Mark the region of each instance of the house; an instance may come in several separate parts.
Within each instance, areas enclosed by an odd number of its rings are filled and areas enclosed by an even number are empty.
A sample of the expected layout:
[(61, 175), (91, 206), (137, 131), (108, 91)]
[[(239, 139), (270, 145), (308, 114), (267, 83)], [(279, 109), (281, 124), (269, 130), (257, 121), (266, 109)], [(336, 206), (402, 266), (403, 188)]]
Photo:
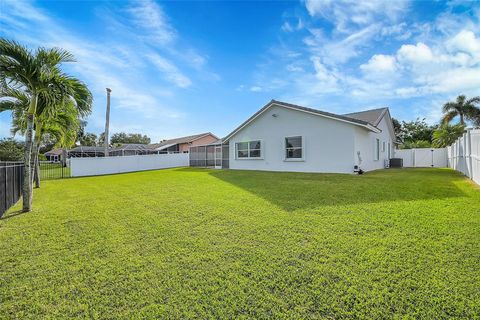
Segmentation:
[(112, 156), (118, 156), (139, 155), (143, 155), (156, 153), (157, 152), (153, 151), (150, 145), (144, 144), (123, 144), (109, 151), (109, 155)]
[(393, 154), (393, 144), (395, 140), (394, 129), (388, 107), (341, 115), (331, 113), (279, 101), (272, 100), (219, 142), (208, 146), (191, 148), (191, 165), (213, 164), (217, 167), (228, 167), (232, 169), (278, 171), (342, 173), (352, 173), (359, 168), (365, 171), (369, 171), (384, 168)]
[(64, 149), (54, 149), (49, 151), (44, 154), (47, 160), (48, 161), (53, 162), (57, 162), (62, 160), (64, 155)]
[(78, 146), (68, 151), (68, 156), (71, 157), (104, 157), (105, 153), (105, 148), (102, 146)]
[(188, 153), (190, 148), (199, 145), (203, 145), (210, 144), (218, 140), (219, 138), (208, 131), (207, 133), (203, 133), (189, 136), (172, 139), (164, 140), (157, 144), (153, 144), (149, 145), (150, 148), (158, 153)]

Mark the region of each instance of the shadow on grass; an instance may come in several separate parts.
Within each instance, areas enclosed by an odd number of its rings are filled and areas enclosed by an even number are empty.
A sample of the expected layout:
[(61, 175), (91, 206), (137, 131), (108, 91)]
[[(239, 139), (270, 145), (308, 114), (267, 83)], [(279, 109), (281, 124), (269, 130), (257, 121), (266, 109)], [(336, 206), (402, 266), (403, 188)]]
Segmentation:
[(429, 168), (425, 169), (396, 169), (380, 170), (362, 175), (305, 173), (294, 173), (230, 170), (186, 169), (181, 169), (187, 171), (203, 171), (214, 177), (233, 185), (241, 188), (289, 211), (327, 206), (344, 205), (362, 203), (375, 203), (401, 200), (401, 201), (442, 199), (467, 196), (466, 194), (456, 186), (455, 182), (463, 180), (462, 176), (450, 170), (434, 169)]
[(28, 212), (24, 212), (21, 210), (15, 210), (17, 211), (13, 211), (9, 213), (8, 214), (8, 210), (7, 213), (0, 217), (0, 220), (6, 220), (13, 217), (21, 215)]

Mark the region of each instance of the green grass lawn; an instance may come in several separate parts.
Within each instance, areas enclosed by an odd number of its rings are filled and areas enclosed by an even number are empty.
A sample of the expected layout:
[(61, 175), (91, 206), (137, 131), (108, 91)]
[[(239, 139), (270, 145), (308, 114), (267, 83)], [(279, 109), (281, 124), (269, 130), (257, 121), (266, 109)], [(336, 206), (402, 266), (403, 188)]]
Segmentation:
[(184, 168), (107, 176), (47, 181), (35, 192), (33, 213), (20, 214), (18, 204), (0, 220), (0, 318), (38, 319), (43, 318), (231, 318), (317, 318), (330, 319), (355, 318), (374, 319), (385, 318), (445, 319), (450, 318), (478, 319), (480, 314), (480, 189), (456, 172), (446, 169), (383, 170), (359, 176), (322, 174), (274, 173)]

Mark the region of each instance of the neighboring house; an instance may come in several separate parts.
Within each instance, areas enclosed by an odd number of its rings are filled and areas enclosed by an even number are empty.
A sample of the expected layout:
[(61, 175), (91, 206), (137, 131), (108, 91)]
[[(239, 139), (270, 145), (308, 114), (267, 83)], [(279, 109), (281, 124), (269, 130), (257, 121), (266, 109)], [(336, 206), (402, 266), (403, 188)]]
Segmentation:
[(149, 145), (150, 148), (158, 153), (189, 153), (189, 148), (194, 146), (210, 144), (218, 140), (218, 137), (209, 132), (205, 133), (199, 134), (183, 137), (173, 139), (165, 140), (157, 144), (153, 144)]
[(139, 155), (143, 155), (156, 153), (157, 152), (153, 151), (150, 145), (144, 144), (123, 144), (109, 151), (109, 155), (112, 156), (118, 156)]
[(62, 160), (64, 151), (63, 149), (54, 149), (49, 151), (44, 154), (47, 160), (53, 162), (57, 162)]
[(94, 146), (80, 146), (69, 150), (68, 152), (68, 156), (71, 157), (104, 157), (105, 151), (104, 147)]
[[(234, 169), (277, 171), (345, 173), (353, 173), (356, 165), (365, 171), (384, 168), (389, 158), (393, 157), (393, 144), (395, 140), (393, 125), (388, 108), (377, 109), (343, 115), (339, 115), (278, 101), (272, 100), (223, 139), (222, 144), (218, 143), (210, 146), (192, 148), (191, 163), (213, 163), (207, 159), (222, 158), (222, 167), (228, 167)], [(218, 167), (219, 161), (214, 163)]]

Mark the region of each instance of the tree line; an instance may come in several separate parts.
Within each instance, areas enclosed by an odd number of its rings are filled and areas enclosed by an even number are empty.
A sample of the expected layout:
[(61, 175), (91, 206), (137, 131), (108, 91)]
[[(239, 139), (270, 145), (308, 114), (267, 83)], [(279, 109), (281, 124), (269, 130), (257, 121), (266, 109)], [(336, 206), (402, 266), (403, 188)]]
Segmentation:
[[(468, 122), (474, 127), (480, 127), (480, 108), (477, 106), (480, 102), (480, 97), (475, 97), (467, 99), (465, 95), (459, 95), (455, 101), (445, 103), (442, 108), (443, 115), (439, 123), (431, 125), (426, 122), (425, 119), (417, 119), (413, 121), (404, 121), (400, 122), (396, 119), (392, 119), (394, 124), (395, 134), (400, 143), (399, 147), (403, 149), (438, 147), (447, 147), (454, 143), (457, 139), (463, 135)], [(453, 121), (458, 118), (458, 122), (453, 124)]]

